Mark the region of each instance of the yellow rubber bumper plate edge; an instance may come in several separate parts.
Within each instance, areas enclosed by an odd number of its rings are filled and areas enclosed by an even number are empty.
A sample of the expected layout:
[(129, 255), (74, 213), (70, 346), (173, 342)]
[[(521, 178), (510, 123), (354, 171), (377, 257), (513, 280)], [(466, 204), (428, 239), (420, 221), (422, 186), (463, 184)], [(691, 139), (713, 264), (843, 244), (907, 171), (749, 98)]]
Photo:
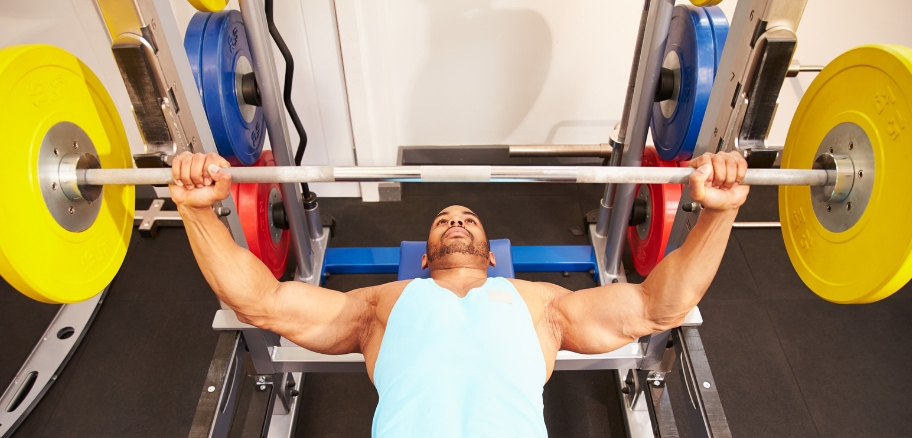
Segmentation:
[(714, 6), (719, 4), (723, 1), (721, 0), (691, 0), (691, 2), (694, 6), (703, 7), (710, 6)]
[(201, 12), (218, 12), (222, 10), (227, 6), (228, 0), (188, 0), (189, 3), (196, 9)]
[(912, 160), (912, 49), (894, 45), (870, 45), (853, 49), (837, 57), (817, 76), (802, 98), (791, 123), (781, 161), (781, 168), (810, 169), (817, 156), (833, 148), (835, 154), (843, 154), (853, 159), (854, 184), (846, 201), (829, 203), (812, 197), (812, 189), (806, 186), (780, 186), (779, 191), (781, 229), (789, 257), (798, 274), (809, 288), (824, 299), (836, 303), (869, 303), (889, 297), (912, 278), (912, 229), (908, 222), (912, 212), (908, 191), (910, 177), (909, 164)]
[[(124, 129), (114, 104), (100, 81), (83, 62), (64, 50), (48, 45), (20, 45), (0, 49), (0, 130), (4, 135), (4, 158), (1, 162), (0, 183), (6, 190), (4, 202), (0, 203), (0, 217), (4, 218), (0, 231), (0, 273), (6, 281), (23, 294), (39, 301), (54, 303), (70, 303), (83, 301), (102, 291), (111, 281), (119, 269), (128, 248), (134, 216), (134, 186), (106, 186), (97, 200), (98, 216), (77, 233), (66, 229), (53, 217), (39, 183), (38, 164), (42, 143), (51, 127), (72, 124), (81, 129), (93, 145), (102, 168), (132, 167), (132, 160)], [(72, 140), (69, 145), (61, 143), (61, 155), (66, 147), (78, 147)], [(61, 188), (54, 184), (53, 191)]]

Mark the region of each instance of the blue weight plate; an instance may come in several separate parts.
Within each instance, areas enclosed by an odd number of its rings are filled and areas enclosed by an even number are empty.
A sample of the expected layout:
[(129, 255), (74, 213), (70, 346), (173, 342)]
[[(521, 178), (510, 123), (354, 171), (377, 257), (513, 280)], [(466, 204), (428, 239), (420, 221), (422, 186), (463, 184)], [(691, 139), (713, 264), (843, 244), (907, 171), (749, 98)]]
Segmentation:
[(192, 17), (188, 26), (185, 32), (184, 42), (184, 46), (191, 68), (198, 91), (202, 95), (202, 86), (200, 78), (200, 62), (202, 50), (203, 35), (207, 22), (212, 14), (208, 13), (198, 12)]
[(714, 66), (717, 72), (718, 68), (722, 55), (729, 30), (729, 23), (724, 13), (720, 7), (716, 6), (710, 6), (708, 7), (704, 7), (704, 10), (709, 19), (710, 24), (712, 28), (716, 53)]
[[(252, 65), (252, 58), (249, 51), (245, 27), (239, 12), (234, 10), (213, 13), (205, 27), (202, 47), (201, 60), (202, 97), (207, 116), (219, 153), (234, 165), (253, 165), (261, 154), (266, 130), (264, 117), (261, 108), (247, 105), (241, 101), (239, 90), (239, 74), (237, 70), (240, 64)], [(242, 104), (248, 115), (246, 119), (242, 110)]]
[(666, 113), (663, 113), (661, 103), (655, 102), (651, 123), (652, 135), (656, 150), (663, 160), (687, 160), (691, 158), (712, 88), (716, 64), (716, 50), (711, 21), (702, 8), (684, 4), (675, 7), (663, 56), (663, 66), (668, 67), (671, 57), (669, 52), (674, 52), (680, 65), (677, 97), (672, 109), (666, 103)]

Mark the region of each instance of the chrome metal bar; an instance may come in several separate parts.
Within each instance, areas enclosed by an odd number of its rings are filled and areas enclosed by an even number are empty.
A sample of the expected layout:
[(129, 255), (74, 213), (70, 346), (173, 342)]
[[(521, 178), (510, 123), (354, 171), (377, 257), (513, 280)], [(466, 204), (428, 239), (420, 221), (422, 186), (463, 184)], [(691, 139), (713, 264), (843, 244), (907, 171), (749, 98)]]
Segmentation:
[[(675, 4), (674, 0), (651, 0), (649, 7), (649, 18), (642, 46), (645, 59), (641, 59), (640, 69), (637, 74), (635, 97), (630, 110), (630, 120), (627, 127), (627, 141), (623, 141), (626, 145), (620, 166), (640, 166), (647, 137), (654, 103), (654, 94), (663, 59), (663, 55)], [(635, 186), (631, 184), (622, 184), (615, 187), (613, 210), (608, 226), (606, 253), (606, 263), (607, 275), (616, 277), (620, 267), (620, 261), (628, 226), (628, 217), (635, 195)]]
[(534, 157), (538, 156), (551, 157), (598, 157), (607, 158), (612, 156), (613, 148), (608, 144), (555, 144), (551, 145), (509, 145), (509, 155), (512, 157)]
[[(482, 183), (517, 182), (650, 184), (682, 184), (688, 181), (693, 169), (689, 168), (602, 167), (588, 166), (579, 167), (567, 166), (410, 166), (388, 167), (333, 167), (329, 166), (303, 167), (255, 167), (229, 168), (223, 169), (232, 175), (232, 181), (237, 183), (268, 182), (282, 183), (355, 181), (362, 182), (388, 181), (393, 182), (478, 182)], [(830, 175), (828, 170), (796, 169), (748, 169), (742, 184), (749, 185), (798, 185), (821, 186), (826, 184)], [(83, 171), (86, 184), (93, 185), (118, 184), (173, 184), (170, 169), (87, 169)]]
[[(317, 353), (295, 346), (279, 346), (272, 349), (272, 356), (276, 369), (283, 372), (365, 372), (364, 356), (358, 353), (354, 353), (339, 355), (328, 355)], [(643, 354), (638, 343), (631, 343), (617, 350), (602, 354), (586, 355), (565, 351), (558, 352), (555, 364), (555, 370), (598, 370), (628, 368), (635, 367), (637, 362), (642, 359)]]
[[(622, 160), (633, 99), (636, 91), (636, 82), (646, 29), (651, 1), (645, 0), (641, 14), (628, 83), (628, 87), (623, 108), (620, 122), (615, 128), (616, 136), (612, 144), (613, 151), (609, 166), (619, 166)], [(596, 232), (598, 236), (606, 236), (608, 232), (608, 225), (612, 214), (615, 192), (616, 188), (614, 184), (607, 184), (600, 202), (600, 210), (597, 221)]]
[[(246, 28), (257, 81), (271, 146), (273, 150), (277, 166), (284, 167), (295, 166), (289, 144), (286, 117), (271, 41), (268, 32), (263, 3), (259, 0), (241, 0), (240, 6)], [(305, 282), (314, 275), (314, 267), (312, 263), (312, 250), (301, 194), (293, 182), (284, 182), (281, 187), (281, 191), (292, 238), (293, 249), (297, 263), (297, 279)]]
[(818, 72), (822, 71), (825, 66), (821, 65), (803, 65), (797, 60), (793, 58), (787, 70), (786, 77), (796, 77), (799, 73), (806, 72)]
[[(603, 239), (608, 231), (608, 225), (613, 209), (615, 189), (616, 184), (606, 184), (603, 196), (600, 200), (600, 207), (595, 229), (596, 235)], [(613, 129), (609, 137), (609, 143), (612, 147), (612, 154), (609, 160), (608, 166), (613, 167), (620, 166), (623, 156), (623, 144), (618, 141), (618, 137), (620, 134), (620, 128), (623, 122), (619, 122)]]
[(632, 104), (637, 91), (636, 86), (643, 46), (645, 37), (649, 23), (649, 13), (652, 1), (646, 0), (643, 7), (637, 35), (628, 83), (628, 87), (622, 112), (622, 117), (618, 134), (618, 143), (622, 145), (626, 143), (626, 140)]

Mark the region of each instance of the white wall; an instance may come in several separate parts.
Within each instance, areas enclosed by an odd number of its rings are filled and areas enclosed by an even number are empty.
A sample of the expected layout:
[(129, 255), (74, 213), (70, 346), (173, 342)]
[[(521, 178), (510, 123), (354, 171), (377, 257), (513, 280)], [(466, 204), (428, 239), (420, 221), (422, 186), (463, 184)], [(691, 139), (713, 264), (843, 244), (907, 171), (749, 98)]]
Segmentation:
[[(293, 97), (310, 139), (305, 163), (316, 165), (395, 165), (399, 145), (412, 145), (605, 142), (609, 130), (620, 118), (639, 17), (640, 1), (550, 0), (276, 0), (276, 22), (297, 60)], [(0, 47), (24, 43), (46, 43), (61, 47), (77, 55), (103, 80), (120, 113), (134, 152), (141, 152), (141, 141), (130, 110), (130, 102), (110, 51), (108, 38), (99, 13), (92, 0), (0, 0)], [(825, 64), (847, 49), (866, 43), (896, 43), (912, 46), (912, 32), (906, 22), (912, 15), (912, 1), (894, 0), (860, 3), (846, 0), (809, 0), (800, 26), (796, 58), (807, 64)], [(797, 102), (815, 75), (803, 74), (798, 78), (786, 80), (769, 143), (783, 144)], [(363, 196), (367, 200), (377, 199), (376, 184), (317, 184), (313, 185), (320, 196)], [(184, 29), (194, 11), (184, 0), (170, 0), (180, 29)], [(726, 0), (721, 7), (731, 17), (737, 2)], [(292, 129), (291, 139), (295, 146), (298, 138)], [(280, 73), (284, 67), (277, 51)]]
[[(525, 143), (599, 143), (607, 141), (610, 128), (620, 120), (642, 3), (638, 1), (467, 0), (456, 2), (425, 0), (335, 0), (358, 160), (359, 165), (394, 165), (399, 145), (498, 144)], [(898, 0), (859, 3), (846, 0), (809, 0), (798, 32), (799, 42), (796, 58), (807, 64), (825, 64), (841, 53), (857, 45), (873, 43), (896, 43), (912, 46), (912, 33), (906, 21), (912, 16), (912, 1)], [(782, 145), (799, 99), (815, 75), (806, 72), (798, 78), (787, 79), (780, 96), (781, 103), (768, 140), (770, 145)], [(729, 0), (720, 4), (728, 17), (733, 16), (737, 1)], [(363, 194), (366, 200), (373, 197), (366, 189)]]

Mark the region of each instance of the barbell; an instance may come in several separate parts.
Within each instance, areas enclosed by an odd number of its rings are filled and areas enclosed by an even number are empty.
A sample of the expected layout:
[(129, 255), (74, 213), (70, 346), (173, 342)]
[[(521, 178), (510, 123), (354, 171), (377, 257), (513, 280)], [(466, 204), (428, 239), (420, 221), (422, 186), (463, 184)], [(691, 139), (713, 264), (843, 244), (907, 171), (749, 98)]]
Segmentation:
[[(132, 169), (130, 150), (120, 118), (106, 90), (87, 66), (64, 50), (47, 45), (9, 46), (0, 51), (0, 130), (6, 134), (6, 154), (1, 162), (0, 185), (12, 188), (0, 211), (5, 226), (0, 227), (0, 274), (21, 293), (43, 302), (68, 303), (85, 300), (104, 289), (119, 269), (129, 245), (133, 218), (135, 184), (171, 184), (171, 169)], [(912, 49), (899, 46), (881, 45), (858, 47), (838, 57), (821, 72), (804, 95), (794, 117), (782, 155), (782, 169), (749, 169), (743, 184), (780, 186), (780, 217), (785, 245), (795, 269), (810, 289), (827, 300), (840, 303), (864, 303), (886, 298), (912, 278), (912, 228), (905, 225), (912, 206), (905, 191), (907, 163), (912, 162), (912, 133), (905, 133), (912, 110)], [(692, 168), (448, 166), (352, 167), (228, 167), (234, 182), (275, 183), (349, 181), (456, 182), (544, 182), (676, 184), (686, 183)]]

